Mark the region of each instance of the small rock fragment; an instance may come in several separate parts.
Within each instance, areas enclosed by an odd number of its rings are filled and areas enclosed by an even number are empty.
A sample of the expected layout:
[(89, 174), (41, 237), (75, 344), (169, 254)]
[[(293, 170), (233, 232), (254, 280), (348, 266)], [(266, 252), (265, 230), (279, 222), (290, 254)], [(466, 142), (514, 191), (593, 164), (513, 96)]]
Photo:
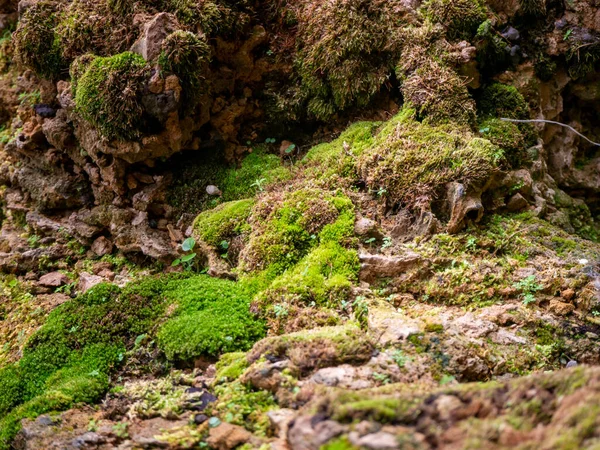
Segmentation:
[(554, 313), (561, 316), (565, 316), (569, 314), (575, 310), (575, 306), (569, 303), (566, 303), (556, 299), (551, 299), (549, 306), (549, 310)]
[(222, 423), (218, 426), (210, 429), (209, 436), (206, 441), (209, 446), (218, 450), (228, 450), (236, 447), (249, 441), (252, 436), (247, 430), (240, 426), (234, 425), (227, 423)]
[(59, 272), (51, 272), (44, 275), (39, 279), (39, 285), (46, 287), (54, 287), (54, 288), (62, 286), (68, 284), (70, 280), (67, 276)]
[(221, 196), (222, 194), (222, 193), (218, 187), (214, 185), (209, 185), (206, 187), (206, 191), (208, 195), (215, 196)]
[(111, 254), (114, 248), (113, 243), (107, 238), (103, 236), (99, 236), (93, 243), (91, 247), (92, 251), (98, 256), (100, 257)]
[(80, 293), (84, 293), (96, 285), (101, 283), (105, 280), (102, 277), (84, 272), (80, 274), (78, 284), (77, 286)]

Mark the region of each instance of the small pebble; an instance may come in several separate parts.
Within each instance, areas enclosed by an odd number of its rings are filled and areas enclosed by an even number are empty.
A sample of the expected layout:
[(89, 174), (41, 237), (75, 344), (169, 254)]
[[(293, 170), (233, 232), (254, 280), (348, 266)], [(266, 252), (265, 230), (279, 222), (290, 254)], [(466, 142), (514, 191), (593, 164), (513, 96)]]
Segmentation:
[(567, 363), (566, 368), (568, 368), (577, 367), (578, 365), (577, 361), (571, 360)]
[(212, 196), (220, 196), (221, 194), (221, 192), (217, 186), (212, 185), (208, 185), (206, 188), (207, 195), (208, 194)]

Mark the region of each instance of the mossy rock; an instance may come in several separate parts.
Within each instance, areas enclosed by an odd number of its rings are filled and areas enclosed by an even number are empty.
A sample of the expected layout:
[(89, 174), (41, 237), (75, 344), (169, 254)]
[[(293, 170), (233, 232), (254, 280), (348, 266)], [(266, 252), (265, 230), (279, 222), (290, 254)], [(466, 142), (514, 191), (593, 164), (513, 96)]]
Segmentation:
[(130, 52), (126, 52), (110, 57), (98, 57), (91, 59), (86, 59), (87, 64), (81, 67), (81, 60), (72, 73), (74, 80), (73, 87), (76, 110), (82, 117), (96, 127), (103, 136), (110, 139), (132, 140), (141, 137), (141, 130), (144, 123), (143, 115), (144, 111), (141, 101), (141, 96), (148, 73), (148, 69), (145, 60), (139, 55)]
[(255, 203), (254, 199), (246, 199), (221, 204), (212, 210), (206, 211), (200, 214), (195, 220), (193, 226), (195, 236), (213, 247), (218, 247), (222, 245), (223, 241), (229, 242), (235, 238), (250, 231), (250, 227), (247, 221)]
[[(402, 27), (411, 22), (401, 1), (391, 0), (385, 2), (369, 0), (353, 0), (344, 2), (324, 2), (313, 8), (309, 6), (300, 6), (296, 15), (299, 23), (297, 40), (299, 48), (295, 62), (300, 83), (298, 96), (306, 105), (309, 115), (320, 120), (327, 120), (338, 112), (367, 106), (378, 94), (392, 72), (400, 51), (398, 34)], [(285, 108), (294, 108), (298, 103), (298, 98), (293, 98)]]
[(527, 157), (526, 150), (527, 150), (526, 139), (522, 132), (516, 124), (495, 118), (491, 118), (481, 122), (479, 125), (480, 133), (492, 143), (502, 149), (507, 160), (513, 167), (520, 167)]
[(426, 16), (434, 23), (439, 23), (446, 27), (448, 37), (453, 40), (469, 40), (473, 37), (481, 23), (487, 19), (486, 12), (483, 4), (478, 0), (429, 0), (423, 4), (423, 10)]
[(252, 344), (264, 336), (265, 332), (264, 324), (250, 314), (249, 310), (252, 293), (239, 284), (228, 280), (215, 279), (204, 275), (199, 275), (172, 285), (166, 294), (177, 306), (174, 314), (158, 329), (157, 338), (159, 348), (164, 351), (169, 359), (181, 361), (190, 361), (203, 355), (216, 356), (223, 353), (248, 350)]
[(268, 269), (271, 275), (278, 275), (294, 265), (316, 244), (328, 242), (347, 243), (353, 234), (354, 208), (351, 201), (343, 195), (336, 195), (320, 189), (306, 188), (282, 194), (275, 193), (261, 199), (254, 209), (250, 221), (252, 229), (248, 243), (241, 255), (241, 270), (255, 272)]
[(275, 279), (268, 288), (255, 298), (261, 306), (271, 308), (275, 304), (293, 304), (306, 306), (313, 304), (334, 308), (347, 298), (352, 286), (357, 282), (360, 266), (357, 251), (347, 249), (334, 242), (328, 242), (314, 248), (296, 265)]
[(59, 9), (56, 3), (48, 1), (41, 1), (29, 6), (20, 19), (18, 27), (13, 36), (15, 59), (22, 65), (32, 70), (43, 78), (57, 79), (67, 67), (61, 56), (61, 49), (60, 38), (55, 32), (55, 28), (58, 22)]
[(264, 357), (288, 358), (300, 371), (305, 372), (318, 368), (327, 367), (348, 363), (357, 364), (367, 361), (371, 358), (374, 344), (368, 336), (357, 326), (351, 324), (337, 327), (325, 327), (293, 333), (281, 336), (268, 337), (257, 343), (247, 355), (248, 361), (252, 363)]
[(484, 88), (478, 103), (480, 114), (483, 117), (519, 119), (518, 120), (528, 119), (530, 115), (529, 106), (521, 93), (513, 86), (500, 83), (494, 83)]
[(500, 166), (503, 160), (503, 151), (488, 140), (477, 137), (466, 128), (461, 129), (454, 126), (433, 126), (417, 122), (414, 117), (414, 110), (405, 109), (384, 125), (370, 148), (366, 149), (357, 162), (359, 170), (369, 189), (376, 191), (381, 190), (394, 204), (401, 204), (411, 208), (429, 208), (433, 200), (437, 198), (448, 182), (463, 183), (466, 187), (483, 185)]

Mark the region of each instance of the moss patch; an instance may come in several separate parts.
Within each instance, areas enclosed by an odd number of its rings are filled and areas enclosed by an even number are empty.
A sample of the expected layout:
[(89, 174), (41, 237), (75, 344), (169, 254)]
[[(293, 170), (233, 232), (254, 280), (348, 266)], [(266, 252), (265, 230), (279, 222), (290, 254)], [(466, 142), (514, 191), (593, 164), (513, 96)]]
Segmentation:
[(129, 140), (139, 138), (143, 124), (143, 108), (140, 97), (147, 71), (146, 62), (141, 56), (128, 52), (110, 57), (96, 57), (91, 60), (80, 73), (73, 72), (74, 84), (74, 99), (78, 113), (98, 129), (102, 135), (109, 139), (120, 139)]
[(482, 3), (478, 0), (428, 0), (423, 6), (423, 10), (425, 14), (432, 22), (442, 24), (446, 27), (448, 37), (453, 40), (469, 40), (473, 37), (481, 23), (485, 21), (487, 17)]
[(246, 199), (221, 204), (214, 209), (202, 213), (196, 218), (193, 226), (195, 234), (202, 240), (210, 245), (217, 247), (221, 246), (223, 241), (229, 242), (234, 238), (244, 233), (249, 232), (249, 226), (247, 220), (255, 203), (253, 199)]

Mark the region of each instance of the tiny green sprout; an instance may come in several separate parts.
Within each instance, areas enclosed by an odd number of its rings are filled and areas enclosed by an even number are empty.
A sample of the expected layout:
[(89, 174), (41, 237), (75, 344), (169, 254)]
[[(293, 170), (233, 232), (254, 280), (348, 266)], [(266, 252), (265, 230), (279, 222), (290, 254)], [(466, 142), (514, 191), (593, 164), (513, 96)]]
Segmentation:
[(256, 187), (259, 192), (263, 192), (264, 190), (264, 182), (265, 184), (267, 180), (264, 178), (260, 178), (262, 179), (256, 179), (251, 185), (251, 187)]
[(467, 239), (466, 248), (469, 250), (475, 250), (477, 246), (477, 239), (474, 237), (470, 237)]
[(276, 139), (274, 138), (267, 138), (265, 141), (266, 144), (274, 144), (276, 141)]
[(285, 149), (285, 153), (288, 154), (292, 153), (296, 148), (296, 146), (295, 144), (291, 144)]
[(566, 31), (563, 37), (563, 40), (566, 41), (569, 39), (573, 32), (573, 29), (570, 29)]
[(488, 133), (490, 130), (490, 128), (488, 127), (484, 127), (486, 128), (482, 128), (478, 131), (482, 134)]
[(188, 252), (186, 251), (191, 251), (195, 247), (196, 243), (195, 239), (190, 237), (185, 240), (184, 241), (181, 245), (182, 250)]
[(228, 241), (226, 240), (222, 240), (220, 243), (220, 247), (224, 250), (228, 250), (230, 245)]
[(380, 187), (377, 192), (378, 197), (381, 197), (387, 194), (387, 189), (383, 187)]
[(393, 243), (393, 241), (391, 237), (387, 237), (387, 236), (383, 238), (383, 243), (381, 247), (382, 249), (386, 249), (392, 247)]
[(197, 256), (196, 252), (192, 252), (196, 245), (196, 242), (194, 238), (190, 237), (190, 238), (185, 239), (181, 245), (181, 249), (185, 252), (191, 252), (184, 255), (180, 258), (176, 259), (172, 264), (173, 267), (179, 266), (183, 266), (185, 271), (193, 271), (195, 264), (195, 260)]
[(374, 237), (370, 237), (372, 238), (369, 238), (364, 241), (365, 243), (366, 244), (371, 245), (376, 242), (377, 239)]

